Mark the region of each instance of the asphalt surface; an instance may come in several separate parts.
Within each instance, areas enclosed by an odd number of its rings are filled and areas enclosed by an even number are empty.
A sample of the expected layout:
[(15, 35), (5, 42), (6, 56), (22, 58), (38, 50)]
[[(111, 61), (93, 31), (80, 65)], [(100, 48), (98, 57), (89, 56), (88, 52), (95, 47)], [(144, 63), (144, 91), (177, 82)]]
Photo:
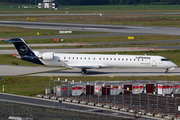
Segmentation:
[[(138, 44), (136, 45), (146, 44), (167, 43), (180, 43), (180, 40), (178, 39), (176, 40), (162, 40), (146, 41), (133, 41), (117, 42), (104, 42), (88, 43), (55, 43), (49, 44), (51, 43), (45, 44), (28, 44), (28, 45), (33, 47), (44, 46), (61, 46), (65, 45), (69, 46), (84, 45), (108, 45), (110, 44), (114, 45), (121, 44)], [(169, 46), (146, 46), (146, 48), (153, 49), (153, 48), (156, 49), (180, 49), (180, 45), (173, 45)], [(0, 47), (14, 47), (14, 45), (12, 44), (8, 44), (4, 45), (0, 45)], [(1, 52), (0, 54), (2, 54)]]
[[(65, 49), (33, 49), (33, 51), (38, 51), (42, 53), (47, 52), (63, 53), (76, 53), (91, 52), (111, 52), (126, 51), (143, 51), (158, 50), (165, 50), (163, 49), (153, 48), (137, 47), (116, 47), (114, 48), (75, 48), (67, 49), (69, 48)], [(8, 49), (6, 50), (2, 50), (1, 49), (0, 54), (10, 54), (14, 53), (18, 54), (18, 53), (16, 49)]]
[(11, 26), (27, 28), (40, 29), (45, 29), (60, 30), (64, 30), (81, 31), (90, 31), (107, 32), (121, 33), (142, 34), (156, 34), (173, 35), (180, 35), (180, 28), (170, 27), (162, 27), (144, 26), (138, 26), (120, 25), (109, 25), (91, 24), (85, 24), (67, 23), (60, 23), (36, 22), (15, 21), (14, 21), (0, 21), (0, 26)]
[[(1, 100), (9, 101), (14, 102), (26, 104), (30, 105), (34, 105), (48, 107), (59, 107), (71, 109), (83, 111), (90, 111), (97, 112), (99, 111), (105, 114), (110, 115), (118, 116), (122, 116), (126, 118), (134, 118), (134, 114), (126, 113), (118, 111), (105, 109), (103, 108), (91, 106), (76, 104), (65, 102), (61, 102), (63, 103), (59, 104), (58, 101), (50, 100), (41, 99), (37, 98), (29, 97), (14, 95), (10, 94), (0, 93), (1, 98), (0, 99)], [(159, 118), (155, 118), (146, 116), (142, 116), (148, 120), (155, 120), (159, 119), (160, 120)]]
[(110, 77), (129, 76), (180, 76), (180, 69), (179, 67), (174, 69), (175, 70), (170, 70), (168, 74), (166, 72), (165, 74), (165, 69), (156, 69), (138, 68), (113, 68), (95, 69), (90, 69), (86, 70), (89, 72), (85, 75), (82, 75), (81, 73), (81, 69), (69, 69), (62, 67), (41, 67), (25, 66), (21, 66), (15, 65), (17, 66), (9, 65), (0, 65), (0, 76), (69, 76), (74, 77), (72, 76), (80, 77), (85, 76)]

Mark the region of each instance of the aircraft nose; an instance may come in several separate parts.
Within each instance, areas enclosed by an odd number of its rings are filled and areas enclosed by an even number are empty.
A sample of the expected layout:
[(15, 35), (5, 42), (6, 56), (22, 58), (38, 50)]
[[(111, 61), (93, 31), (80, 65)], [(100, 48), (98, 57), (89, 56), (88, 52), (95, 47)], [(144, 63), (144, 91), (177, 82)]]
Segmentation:
[(178, 66), (174, 63), (173, 62), (171, 66), (173, 67), (177, 67)]

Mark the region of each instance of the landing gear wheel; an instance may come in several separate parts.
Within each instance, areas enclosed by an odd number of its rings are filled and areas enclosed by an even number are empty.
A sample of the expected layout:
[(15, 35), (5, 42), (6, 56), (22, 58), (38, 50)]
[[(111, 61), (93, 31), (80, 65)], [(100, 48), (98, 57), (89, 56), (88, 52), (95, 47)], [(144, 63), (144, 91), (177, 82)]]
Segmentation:
[(84, 74), (88, 73), (87, 72), (86, 69), (82, 69), (81, 73)]
[(170, 72), (168, 70), (168, 67), (165, 72), (166, 73)]

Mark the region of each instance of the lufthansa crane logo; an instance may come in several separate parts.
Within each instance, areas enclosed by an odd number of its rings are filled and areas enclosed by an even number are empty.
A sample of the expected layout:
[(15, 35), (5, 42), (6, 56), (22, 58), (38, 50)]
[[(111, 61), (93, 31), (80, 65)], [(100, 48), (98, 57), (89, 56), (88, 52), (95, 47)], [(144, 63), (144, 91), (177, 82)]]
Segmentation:
[(22, 46), (19, 48), (19, 52), (24, 55), (25, 54), (26, 54), (28, 50), (26, 46)]

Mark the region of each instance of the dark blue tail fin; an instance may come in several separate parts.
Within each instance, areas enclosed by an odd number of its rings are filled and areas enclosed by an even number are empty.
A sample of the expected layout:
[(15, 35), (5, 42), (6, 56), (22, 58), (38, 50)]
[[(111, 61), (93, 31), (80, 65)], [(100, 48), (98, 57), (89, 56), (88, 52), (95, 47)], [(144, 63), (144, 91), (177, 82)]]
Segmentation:
[(13, 42), (13, 43), (21, 57), (26, 55), (35, 56), (34, 52), (26, 45), (25, 41), (21, 38), (15, 38), (11, 39), (4, 42)]
[(21, 59), (26, 61), (31, 62), (38, 64), (42, 64), (42, 62), (38, 59), (34, 53), (29, 47), (29, 46), (26, 45), (25, 41), (21, 38), (15, 38), (11, 39), (4, 42), (12, 42), (16, 48), (21, 57)]

